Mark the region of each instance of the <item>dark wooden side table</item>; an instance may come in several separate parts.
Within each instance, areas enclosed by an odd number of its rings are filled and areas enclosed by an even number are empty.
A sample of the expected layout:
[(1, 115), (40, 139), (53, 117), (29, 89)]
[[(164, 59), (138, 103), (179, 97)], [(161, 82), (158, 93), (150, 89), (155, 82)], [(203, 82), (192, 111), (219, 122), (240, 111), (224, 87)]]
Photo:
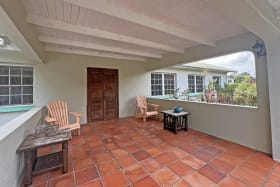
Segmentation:
[(172, 110), (165, 110), (167, 111), (162, 111), (163, 117), (164, 129), (167, 129), (172, 131), (176, 134), (178, 130), (183, 129), (186, 131), (188, 130), (188, 115), (190, 115), (190, 113), (189, 112), (185, 112), (183, 111), (179, 113), (176, 113)]
[[(72, 138), (70, 130), (62, 130), (58, 134), (51, 136), (36, 137), (35, 134), (31, 134), (26, 137), (17, 150), (17, 152), (24, 152), (24, 160), (25, 164), (24, 175), (24, 185), (28, 185), (32, 184), (32, 176), (42, 172), (62, 167), (62, 173), (68, 173), (68, 141)], [(37, 149), (41, 147), (48, 146), (54, 144), (62, 144), (62, 150), (57, 152), (46, 155), (41, 156), (37, 157)]]

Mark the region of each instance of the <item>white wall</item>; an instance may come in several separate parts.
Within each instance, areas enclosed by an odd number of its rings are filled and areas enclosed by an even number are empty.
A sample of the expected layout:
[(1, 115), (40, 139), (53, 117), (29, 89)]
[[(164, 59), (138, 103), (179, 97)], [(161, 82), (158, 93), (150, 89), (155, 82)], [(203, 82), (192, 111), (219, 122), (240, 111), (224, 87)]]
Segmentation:
[(269, 95), (270, 101), (273, 101), (270, 103), (271, 121), (272, 140), (273, 154), (273, 158), (279, 162), (280, 162), (280, 135), (279, 137), (280, 131), (280, 98), (279, 100), (280, 92), (279, 82), (280, 80), (279, 72), (280, 68), (280, 57), (279, 53), (280, 45), (280, 40), (279, 38), (272, 41), (270, 40), (266, 40), (267, 56), (268, 67), (269, 77)]
[(135, 109), (135, 99), (137, 95), (144, 95), (148, 96), (150, 92), (149, 81), (150, 83), (150, 74), (145, 71), (143, 63), (108, 59), (74, 55), (67, 55), (55, 53), (51, 53), (48, 55), (47, 64), (35, 65), (35, 95), (34, 99), (35, 105), (44, 106), (50, 101), (57, 99), (62, 99), (66, 100), (70, 111), (77, 111), (83, 113), (82, 123), (86, 123), (87, 85), (87, 67), (97, 67), (117, 69), (119, 70), (119, 117), (133, 116)]
[(34, 132), (35, 127), (38, 123), (42, 115), (41, 108), (35, 108), (10, 121), (1, 127), (0, 136), (0, 148), (1, 152), (0, 157), (0, 170), (1, 182), (0, 186), (7, 187), (16, 187), (20, 186), (21, 180), (23, 176), (23, 172), (24, 162), (22, 153), (17, 153), (16, 151), (19, 146), (22, 142), (27, 134)]
[(0, 127), (2, 126), (7, 122), (13, 119), (14, 119), (24, 113), (25, 113), (25, 111), (23, 112), (14, 112), (0, 113)]
[(218, 104), (210, 104), (195, 102), (168, 100), (149, 98), (149, 103), (160, 104), (160, 110), (164, 110), (171, 109), (177, 106), (185, 109), (183, 110), (190, 112), (191, 114), (188, 121), (189, 123), (189, 127), (212, 135), (227, 140), (268, 153), (271, 153), (271, 138), (270, 129), (268, 125), (269, 117), (265, 112), (264, 114), (263, 108), (252, 108), (246, 107), (230, 106)]

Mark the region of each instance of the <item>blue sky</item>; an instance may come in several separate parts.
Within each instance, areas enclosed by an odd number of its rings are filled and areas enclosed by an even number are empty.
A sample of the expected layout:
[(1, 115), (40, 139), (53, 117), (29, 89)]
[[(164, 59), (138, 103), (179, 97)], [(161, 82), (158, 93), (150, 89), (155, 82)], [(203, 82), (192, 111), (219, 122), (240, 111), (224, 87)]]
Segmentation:
[(250, 75), (255, 76), (256, 76), (255, 69), (255, 58), (252, 52), (246, 51), (245, 52), (241, 52), (228, 55), (199, 61), (200, 62), (216, 65), (229, 68), (238, 71), (238, 73), (248, 72)]

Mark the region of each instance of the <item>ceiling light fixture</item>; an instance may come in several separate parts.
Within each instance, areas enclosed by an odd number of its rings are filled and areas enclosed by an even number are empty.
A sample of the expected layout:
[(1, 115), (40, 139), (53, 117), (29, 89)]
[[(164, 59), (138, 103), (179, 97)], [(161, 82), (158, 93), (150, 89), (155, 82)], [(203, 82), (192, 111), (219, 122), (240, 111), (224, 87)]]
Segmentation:
[(5, 48), (5, 47), (10, 45), (11, 44), (11, 40), (6, 36), (2, 35), (0, 35), (0, 48)]

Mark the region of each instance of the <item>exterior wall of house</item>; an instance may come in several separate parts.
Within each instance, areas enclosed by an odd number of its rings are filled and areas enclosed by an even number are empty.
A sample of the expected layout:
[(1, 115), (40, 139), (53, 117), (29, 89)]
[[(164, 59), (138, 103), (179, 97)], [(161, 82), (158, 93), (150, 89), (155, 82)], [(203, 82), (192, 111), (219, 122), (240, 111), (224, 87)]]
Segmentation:
[(0, 186), (15, 187), (21, 186), (21, 182), (23, 177), (24, 161), (22, 153), (16, 153), (17, 149), (24, 139), (27, 134), (34, 132), (35, 127), (38, 123), (41, 118), (42, 114), (41, 108), (35, 108), (22, 115), (6, 123), (5, 125), (1, 126), (0, 137), (0, 148), (1, 152), (0, 157), (1, 162), (0, 163), (0, 168), (1, 184)]
[(207, 88), (209, 81), (211, 81), (213, 80), (213, 76), (220, 76), (221, 78), (221, 87), (224, 87), (224, 83), (227, 83), (227, 77), (226, 73), (216, 72), (212, 71), (208, 71), (206, 75), (205, 76), (202, 70), (192, 70), (180, 68), (164, 68), (166, 69), (161, 69), (153, 71), (153, 72), (170, 73), (176, 73), (177, 84), (176, 87), (181, 89), (179, 90), (182, 91), (188, 89), (188, 75), (199, 75), (204, 76), (204, 84), (206, 88)]
[(69, 111), (77, 111), (82, 113), (82, 123), (86, 123), (87, 112), (86, 108), (87, 102), (87, 67), (95, 67), (117, 69), (119, 70), (119, 117), (133, 116), (135, 109), (135, 99), (137, 95), (144, 95), (148, 96), (150, 92), (150, 74), (146, 71), (142, 62), (136, 62), (99, 58), (84, 56), (65, 54), (53, 53), (49, 53), (46, 64), (35, 65), (35, 86), (34, 90), (35, 94), (34, 99), (34, 104), (37, 106), (42, 106), (55, 99), (65, 99), (68, 103)]

